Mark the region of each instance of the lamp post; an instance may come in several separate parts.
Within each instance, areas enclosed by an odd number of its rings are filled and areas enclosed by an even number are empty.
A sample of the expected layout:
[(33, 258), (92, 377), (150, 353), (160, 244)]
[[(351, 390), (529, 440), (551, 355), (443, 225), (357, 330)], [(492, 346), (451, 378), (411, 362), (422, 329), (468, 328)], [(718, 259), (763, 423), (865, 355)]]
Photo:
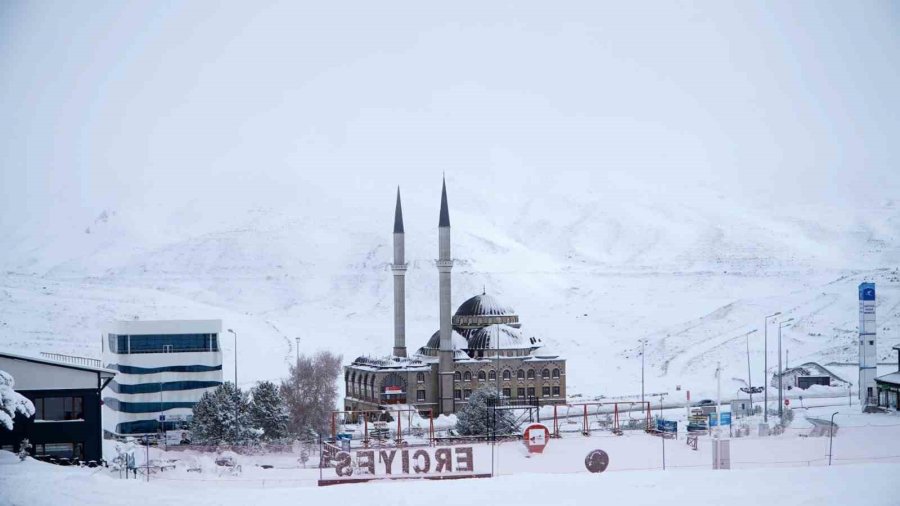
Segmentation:
[(833, 448), (833, 443), (834, 421), (834, 416), (840, 412), (834, 412), (831, 416), (831, 425), (829, 428), (829, 465), (830, 467), (832, 462)]
[(299, 337), (295, 337), (296, 347), (296, 362), (299, 363), (299, 351), (301, 338)]
[(767, 360), (768, 356), (767, 347), (767, 339), (768, 319), (774, 317), (781, 315), (781, 312), (777, 312), (773, 314), (765, 317), (764, 338), (764, 386), (763, 384), (764, 392), (764, 422), (767, 423), (768, 405), (768, 379), (767, 381), (768, 373)]
[(749, 336), (754, 333), (758, 331), (758, 329), (753, 329), (745, 334), (746, 342), (747, 355), (748, 377), (748, 392), (751, 411), (752, 411), (753, 402), (752, 391), (752, 381), (750, 361), (749, 340)]
[(237, 354), (237, 336), (236, 332), (231, 329), (227, 329), (227, 332), (233, 334), (235, 342), (235, 346), (234, 353), (235, 357), (234, 374), (235, 403), (235, 424), (234, 431), (236, 437), (237, 435), (237, 430), (240, 401), (240, 396), (238, 392), (237, 379), (238, 379)]
[(644, 402), (645, 384), (644, 364), (645, 366), (644, 357), (646, 339), (641, 339), (641, 396), (641, 400), (642, 406)]
[(783, 374), (781, 357), (782, 359), (782, 329), (789, 325), (794, 319), (792, 318), (779, 323), (778, 338), (778, 355), (779, 353), (778, 362), (778, 410), (779, 418), (783, 417)]

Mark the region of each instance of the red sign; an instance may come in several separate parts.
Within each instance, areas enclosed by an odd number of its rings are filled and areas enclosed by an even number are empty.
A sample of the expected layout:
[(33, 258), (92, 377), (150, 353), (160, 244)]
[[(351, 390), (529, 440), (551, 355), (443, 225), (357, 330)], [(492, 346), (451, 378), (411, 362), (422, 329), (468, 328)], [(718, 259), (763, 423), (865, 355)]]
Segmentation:
[(785, 406), (789, 406), (790, 404), (790, 403), (789, 399), (784, 399), (784, 402)]
[(387, 386), (384, 388), (384, 392), (390, 394), (395, 393), (397, 394), (402, 393), (402, 387), (398, 386)]
[(535, 423), (530, 425), (524, 430), (523, 437), (523, 442), (530, 453), (542, 453), (548, 442), (550, 437), (550, 431), (544, 424)]

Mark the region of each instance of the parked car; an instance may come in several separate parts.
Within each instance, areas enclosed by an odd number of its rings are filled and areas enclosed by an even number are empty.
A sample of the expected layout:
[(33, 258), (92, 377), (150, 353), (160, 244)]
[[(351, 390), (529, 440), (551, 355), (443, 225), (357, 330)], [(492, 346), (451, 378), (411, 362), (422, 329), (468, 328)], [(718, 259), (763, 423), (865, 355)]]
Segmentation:
[(716, 404), (714, 400), (708, 399), (703, 399), (699, 401), (698, 401), (693, 405), (697, 407), (706, 406), (712, 406)]

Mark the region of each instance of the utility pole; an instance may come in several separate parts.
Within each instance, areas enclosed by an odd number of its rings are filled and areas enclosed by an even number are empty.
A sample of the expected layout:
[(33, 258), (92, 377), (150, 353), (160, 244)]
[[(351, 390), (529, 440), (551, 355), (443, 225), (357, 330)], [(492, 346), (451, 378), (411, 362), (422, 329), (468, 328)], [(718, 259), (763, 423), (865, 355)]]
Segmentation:
[(642, 406), (644, 402), (645, 382), (645, 373), (644, 364), (645, 366), (644, 357), (646, 339), (641, 339), (641, 400)]
[(296, 345), (296, 363), (299, 364), (299, 351), (301, 338), (299, 337), (295, 337)]
[(238, 359), (237, 361), (238, 353), (237, 336), (236, 332), (231, 329), (227, 329), (227, 332), (233, 334), (235, 343), (235, 352), (234, 378), (235, 400), (235, 406), (234, 410), (235, 412), (234, 435), (237, 436), (238, 430), (238, 426), (240, 402), (240, 397), (238, 389)]
[(834, 420), (834, 416), (840, 412), (834, 412), (831, 416), (831, 425), (829, 429), (829, 467), (832, 463), (833, 447)]
[(778, 408), (779, 420), (783, 415), (783, 374), (781, 356), (782, 358), (782, 329), (794, 320), (791, 318), (779, 323), (778, 336), (778, 352), (779, 356), (778, 361)]
[(777, 312), (765, 317), (764, 342), (764, 382), (763, 386), (764, 390), (764, 422), (767, 423), (768, 419), (768, 371), (767, 360), (768, 356), (767, 347), (767, 339), (768, 319), (774, 317), (781, 315), (781, 312)]

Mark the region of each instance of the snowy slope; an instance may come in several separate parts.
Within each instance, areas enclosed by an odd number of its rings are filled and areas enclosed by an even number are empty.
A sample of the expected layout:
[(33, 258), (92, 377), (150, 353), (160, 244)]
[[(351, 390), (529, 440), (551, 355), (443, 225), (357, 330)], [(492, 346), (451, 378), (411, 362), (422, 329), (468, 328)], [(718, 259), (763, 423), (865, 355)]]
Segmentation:
[[(863, 280), (876, 280), (879, 291), (880, 358), (892, 360), (889, 348), (900, 341), (900, 210), (890, 201), (850, 209), (829, 204), (781, 206), (728, 198), (709, 188), (694, 188), (689, 198), (630, 179), (618, 179), (596, 187), (571, 174), (540, 183), (520, 181), (501, 192), (448, 175), (453, 242), (453, 306), (485, 288), (519, 312), (525, 328), (568, 357), (570, 393), (615, 395), (639, 393), (638, 338), (647, 337), (648, 391), (674, 391), (675, 384), (709, 393), (715, 362), (722, 361), (735, 389), (746, 379), (746, 343), (739, 335), (756, 328), (750, 354), (757, 385), (762, 371), (762, 316), (780, 310), (797, 321), (784, 333), (792, 362), (855, 360), (856, 285)], [(177, 201), (168, 206), (124, 206), (85, 220), (61, 203), (44, 222), (23, 223), (9, 235), (0, 257), (0, 338), (7, 349), (98, 355), (103, 322), (119, 318), (221, 318), (240, 335), (241, 383), (283, 375), (299, 336), (305, 349), (334, 349), (349, 359), (363, 353), (387, 353), (392, 343), (390, 248), (394, 193), (390, 185), (348, 180), (342, 187), (305, 192), (290, 202), (249, 201), (205, 206), (202, 201)], [(435, 268), (438, 179), (431, 187), (414, 183), (402, 188), (407, 240), (408, 347), (418, 348), (437, 327), (437, 274)], [(230, 338), (224, 339), (226, 376), (232, 363)], [(771, 340), (770, 367), (776, 358)]]

